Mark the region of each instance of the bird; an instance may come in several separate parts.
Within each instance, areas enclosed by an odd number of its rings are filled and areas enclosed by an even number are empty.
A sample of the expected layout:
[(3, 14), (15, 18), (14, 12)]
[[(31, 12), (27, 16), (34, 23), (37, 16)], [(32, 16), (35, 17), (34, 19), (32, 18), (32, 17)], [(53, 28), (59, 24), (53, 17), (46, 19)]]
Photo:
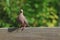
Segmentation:
[(17, 21), (16, 19), (17, 23), (20, 23), (21, 25), (21, 26), (13, 28), (8, 28), (8, 32), (14, 32), (12, 31), (17, 30), (17, 32), (20, 27), (22, 32), (25, 28), (25, 27), (29, 27), (31, 25), (29, 25), (27, 20), (25, 16), (23, 14), (23, 9), (21, 9), (18, 16), (17, 17)]
[(18, 16), (18, 20), (21, 25), (20, 27), (22, 31), (26, 28), (24, 27), (29, 27), (28, 21), (27, 20), (23, 13), (23, 9), (21, 9)]

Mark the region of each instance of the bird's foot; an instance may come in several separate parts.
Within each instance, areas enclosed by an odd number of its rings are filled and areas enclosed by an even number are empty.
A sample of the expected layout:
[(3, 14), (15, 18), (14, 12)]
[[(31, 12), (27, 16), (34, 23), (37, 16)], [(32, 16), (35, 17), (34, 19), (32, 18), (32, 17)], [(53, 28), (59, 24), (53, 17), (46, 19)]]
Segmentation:
[(21, 27), (21, 31), (23, 31), (25, 28), (26, 27)]

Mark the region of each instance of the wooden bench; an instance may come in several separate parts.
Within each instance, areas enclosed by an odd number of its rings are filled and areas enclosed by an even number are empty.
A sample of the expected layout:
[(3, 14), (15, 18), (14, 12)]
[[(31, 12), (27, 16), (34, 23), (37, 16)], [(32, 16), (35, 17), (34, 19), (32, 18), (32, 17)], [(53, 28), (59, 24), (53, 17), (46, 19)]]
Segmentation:
[(12, 29), (13, 28), (8, 29), (10, 28), (0, 28), (0, 40), (60, 40), (60, 28), (46, 28), (34, 27), (29, 27), (25, 28), (22, 32), (21, 29), (19, 29), (11, 31)]

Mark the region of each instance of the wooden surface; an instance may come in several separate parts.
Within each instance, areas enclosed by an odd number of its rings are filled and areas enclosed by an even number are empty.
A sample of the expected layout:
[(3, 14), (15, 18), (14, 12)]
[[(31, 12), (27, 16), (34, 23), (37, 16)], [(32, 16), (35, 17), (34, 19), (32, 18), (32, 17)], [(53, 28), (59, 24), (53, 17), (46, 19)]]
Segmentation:
[(60, 28), (41, 28), (37, 27), (39, 28), (34, 27), (32, 28), (25, 28), (22, 32), (21, 29), (19, 29), (11, 31), (12, 29), (13, 28), (8, 28), (10, 29), (6, 28), (0, 28), (0, 40), (60, 40)]

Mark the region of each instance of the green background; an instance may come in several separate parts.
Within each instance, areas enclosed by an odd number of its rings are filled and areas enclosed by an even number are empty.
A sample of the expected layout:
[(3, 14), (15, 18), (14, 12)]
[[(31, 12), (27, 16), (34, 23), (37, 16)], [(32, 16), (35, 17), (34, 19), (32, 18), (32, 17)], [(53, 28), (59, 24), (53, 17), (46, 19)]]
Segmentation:
[(9, 28), (10, 27), (19, 27), (20, 24), (18, 23), (17, 18), (19, 14), (20, 8), (23, 8), (24, 12), (24, 15), (28, 21), (29, 25), (32, 27), (44, 27), (42, 26), (47, 27), (58, 27), (60, 14), (60, 0), (0, 0), (0, 29), (2, 27), (6, 28), (5, 27)]

